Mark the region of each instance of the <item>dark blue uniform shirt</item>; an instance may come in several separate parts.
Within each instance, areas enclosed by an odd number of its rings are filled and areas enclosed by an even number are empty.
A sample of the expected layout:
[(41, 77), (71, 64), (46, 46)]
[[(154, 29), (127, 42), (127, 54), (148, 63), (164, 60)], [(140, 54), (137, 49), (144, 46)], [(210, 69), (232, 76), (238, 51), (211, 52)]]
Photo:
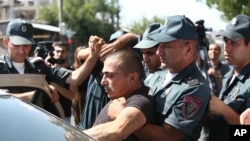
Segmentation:
[[(226, 74), (224, 80), (223, 78), (223, 82), (220, 95), (219, 94), (220, 99), (224, 101), (224, 103), (228, 105), (235, 111), (239, 114), (240, 114), (246, 109), (250, 107), (250, 64), (246, 65), (235, 78), (235, 80), (231, 82), (234, 72), (233, 70)], [(209, 139), (212, 141), (229, 141), (229, 125), (224, 119), (222, 116), (213, 116), (212, 121), (211, 127), (209, 135)]]
[(189, 66), (185, 68), (180, 72), (168, 83), (167, 83), (165, 87), (154, 96), (156, 107), (156, 120), (157, 124), (161, 126), (166, 123), (181, 131), (186, 135), (183, 140), (187, 141), (191, 140), (195, 141), (198, 140), (203, 125), (208, 111), (208, 105), (210, 97), (209, 87), (207, 82), (203, 76), (194, 62), (189, 65)]

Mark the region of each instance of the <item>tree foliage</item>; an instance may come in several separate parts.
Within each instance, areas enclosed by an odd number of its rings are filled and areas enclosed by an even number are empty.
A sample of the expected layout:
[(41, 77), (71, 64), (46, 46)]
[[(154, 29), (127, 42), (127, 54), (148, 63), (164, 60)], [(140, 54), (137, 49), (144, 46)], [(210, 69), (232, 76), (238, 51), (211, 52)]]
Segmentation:
[[(119, 28), (119, 24), (117, 24), (119, 20), (119, 11), (120, 11), (119, 7), (118, 0), (63, 0), (63, 14), (62, 20), (67, 24), (67, 28), (77, 33), (73, 36), (74, 41), (80, 42), (77, 44), (86, 45), (86, 44), (90, 35), (97, 35), (104, 38), (104, 39), (108, 40), (110, 35)], [(52, 3), (49, 7), (44, 7), (40, 10), (39, 14), (39, 18), (47, 22), (52, 25), (58, 26), (58, 8), (56, 3)]]
[(250, 4), (249, 0), (206, 0), (206, 4), (210, 7), (214, 7), (215, 8), (223, 13), (222, 15), (222, 19), (227, 21), (231, 19), (237, 15), (240, 14), (250, 15)]
[[(119, 0), (63, 0), (63, 6), (62, 21), (67, 24), (67, 28), (77, 33), (73, 36), (73, 41), (78, 45), (86, 45), (88, 41), (89, 35), (96, 35), (101, 37), (108, 41), (110, 35), (120, 28), (120, 15), (121, 8), (120, 10)], [(58, 13), (58, 7), (56, 3), (53, 3), (47, 7), (43, 7), (39, 12), (39, 18), (42, 20), (47, 22), (48, 24), (58, 26), (58, 20), (59, 22)], [(165, 19), (156, 16), (151, 19), (148, 19), (144, 17), (133, 22), (129, 27), (132, 31), (138, 34), (142, 34), (148, 25), (152, 23), (164, 23)]]
[(56, 4), (54, 3), (48, 6), (43, 6), (39, 12), (39, 19), (41, 19), (51, 25), (56, 25), (57, 27), (58, 23), (58, 8)]
[(165, 20), (164, 18), (160, 18), (160, 17), (155, 16), (151, 19), (150, 19), (143, 17), (142, 18), (137, 20), (138, 21), (135, 21), (130, 25), (133, 32), (139, 34), (143, 34), (143, 33), (148, 25), (154, 23), (159, 23), (164, 24)]

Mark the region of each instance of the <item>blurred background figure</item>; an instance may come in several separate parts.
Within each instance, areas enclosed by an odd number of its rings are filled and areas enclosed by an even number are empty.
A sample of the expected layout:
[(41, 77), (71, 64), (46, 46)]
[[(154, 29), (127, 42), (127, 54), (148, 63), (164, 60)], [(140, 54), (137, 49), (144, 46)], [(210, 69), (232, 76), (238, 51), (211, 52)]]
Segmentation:
[(54, 42), (52, 46), (53, 46), (53, 57), (54, 63), (53, 65), (57, 67), (62, 67), (70, 69), (70, 67), (67, 63), (68, 54), (68, 50), (67, 46), (69, 46), (65, 43), (61, 42)]
[[(88, 81), (89, 77), (78, 87), (78, 89), (74, 98), (72, 101), (73, 114), (74, 118), (75, 125), (78, 126), (82, 118), (83, 107), (85, 102), (87, 90)], [(76, 69), (80, 67), (84, 62), (84, 60), (79, 59), (82, 58), (87, 58), (87, 57), (89, 54), (89, 48), (86, 47), (88, 46), (81, 46), (77, 47), (74, 53), (74, 61), (71, 67), (72, 69)], [(81, 51), (81, 53), (78, 52)]]
[(52, 47), (53, 41), (40, 41), (39, 43), (38, 41), (36, 48), (34, 49), (33, 56), (36, 57), (40, 57), (44, 60), (47, 65), (52, 64), (54, 64), (54, 60), (53, 57), (54, 53), (53, 52), (54, 48)]
[[(67, 69), (71, 69), (71, 68), (67, 63), (68, 53), (67, 44), (62, 42), (53, 42), (52, 46), (53, 48), (53, 55), (51, 55), (53, 59), (52, 60), (54, 61), (50, 61), (51, 65), (51, 67), (62, 67)], [(65, 115), (64, 120), (70, 123), (70, 119), (72, 114), (72, 101), (75, 96), (75, 92), (71, 91), (69, 91), (69, 86), (65, 86), (66, 89), (63, 89), (59, 87), (58, 88), (56, 84), (54, 84), (58, 91), (60, 96), (59, 100), (63, 108)]]
[(220, 59), (221, 52), (221, 48), (218, 44), (214, 43), (213, 43), (209, 45), (208, 54), (208, 56), (210, 60), (211, 67), (207, 70), (208, 75), (213, 75), (215, 79), (214, 80), (217, 86), (217, 90), (216, 88), (213, 92), (217, 97), (219, 95), (221, 88), (223, 76), (227, 73), (230, 69), (229, 65), (222, 63), (222, 61)]

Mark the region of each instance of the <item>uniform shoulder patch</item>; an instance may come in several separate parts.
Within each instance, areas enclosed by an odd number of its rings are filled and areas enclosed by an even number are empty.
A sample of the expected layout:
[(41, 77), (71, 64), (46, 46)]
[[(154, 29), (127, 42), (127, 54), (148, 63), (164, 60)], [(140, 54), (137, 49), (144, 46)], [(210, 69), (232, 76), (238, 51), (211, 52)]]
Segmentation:
[(186, 95), (188, 96), (184, 96), (182, 108), (182, 114), (183, 118), (187, 119), (192, 117), (195, 116), (195, 115), (199, 109), (202, 104), (201, 100), (200, 99), (197, 95)]

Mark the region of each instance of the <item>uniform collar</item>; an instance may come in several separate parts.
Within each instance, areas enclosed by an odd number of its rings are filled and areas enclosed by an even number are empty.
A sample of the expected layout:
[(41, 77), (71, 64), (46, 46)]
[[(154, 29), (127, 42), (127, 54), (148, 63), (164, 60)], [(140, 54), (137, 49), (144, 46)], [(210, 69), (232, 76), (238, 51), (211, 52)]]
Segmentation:
[(7, 67), (12, 69), (13, 67), (12, 63), (9, 57), (10, 56), (5, 55), (4, 58), (5, 62), (7, 66)]
[(185, 77), (191, 73), (196, 72), (194, 71), (198, 70), (197, 66), (195, 62), (193, 62), (185, 68), (180, 72), (179, 72), (177, 76), (175, 76), (172, 80), (172, 82), (176, 83), (180, 83), (184, 78), (187, 78)]
[[(248, 77), (250, 77), (249, 74), (250, 76), (250, 63), (244, 67), (243, 68), (240, 72), (236, 77), (241, 81), (245, 78)], [(226, 74), (225, 77), (232, 77), (234, 73), (234, 70), (231, 70), (231, 72)]]
[[(10, 59), (8, 55), (4, 55), (4, 59), (6, 64), (8, 68), (13, 69), (14, 67), (11, 60)], [(31, 62), (29, 62), (27, 58), (26, 58), (24, 62), (25, 66), (25, 70), (27, 66), (29, 68), (35, 69), (34, 63), (33, 65)]]

